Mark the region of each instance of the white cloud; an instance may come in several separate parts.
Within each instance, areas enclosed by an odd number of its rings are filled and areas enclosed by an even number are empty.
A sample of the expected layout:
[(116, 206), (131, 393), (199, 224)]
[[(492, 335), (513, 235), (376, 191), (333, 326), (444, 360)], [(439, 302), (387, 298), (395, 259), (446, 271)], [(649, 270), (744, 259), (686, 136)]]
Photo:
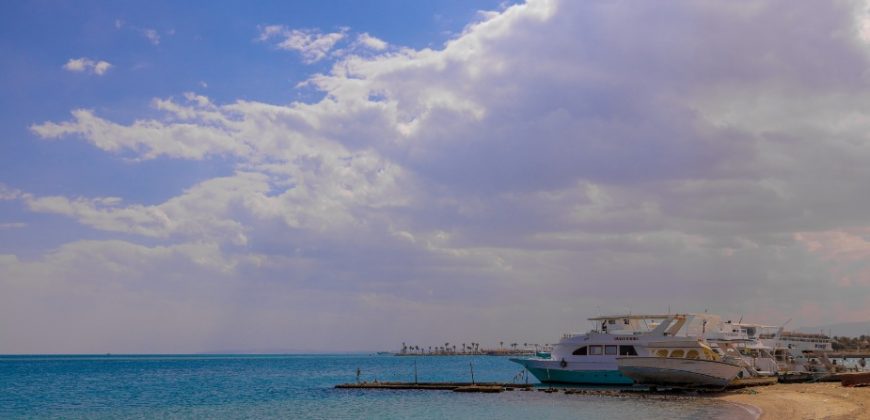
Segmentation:
[(19, 190), (11, 188), (4, 184), (0, 182), (0, 201), (11, 200), (15, 200), (19, 198), (23, 194)]
[(27, 223), (19, 222), (8, 222), (4, 223), (0, 223), (0, 230), (9, 229), (15, 229), (27, 227)]
[(93, 65), (93, 61), (85, 58), (80, 58), (78, 59), (71, 59), (63, 66), (66, 70), (78, 72), (84, 71), (88, 66), (88, 64)]
[[(79, 109), (71, 112), (75, 120), (61, 123), (50, 122), (32, 125), (31, 130), (40, 137), (48, 139), (71, 135), (80, 135), (100, 149), (112, 152), (132, 151), (140, 154), (142, 159), (151, 159), (161, 156), (167, 156), (191, 159), (201, 159), (210, 155), (246, 155), (249, 151), (251, 146), (233, 137), (231, 123), (221, 118), (216, 126), (204, 126), (188, 123), (166, 123), (153, 120), (137, 121), (127, 127), (99, 118), (92, 110)], [(158, 102), (156, 106), (163, 106)]]
[(323, 34), (316, 30), (300, 29), (290, 29), (281, 25), (268, 25), (261, 28), (258, 40), (264, 42), (271, 41), (277, 37), (276, 48), (285, 50), (298, 51), (302, 56), (304, 62), (310, 64), (324, 59), (336, 44), (339, 41), (345, 38), (348, 29), (344, 28), (337, 32)]
[(373, 50), (380, 51), (385, 50), (389, 46), (386, 42), (367, 33), (363, 33), (357, 36), (357, 42), (362, 45)]
[[(148, 251), (131, 244), (135, 258), (100, 258), (108, 249), (57, 252), (32, 265), (7, 257), (16, 269), (62, 273), (67, 264), (101, 261), (100, 270), (153, 274), (141, 260), (157, 261), (175, 245), (211, 244), (198, 258), (206, 264), (184, 272), (199, 282), (213, 263), (228, 278), (223, 290), (247, 290), (270, 304), (263, 319), (288, 318), (286, 296), (316, 296), (310, 304), (294, 300), (344, 337), (358, 318), (383, 316), (383, 329), (415, 334), (401, 319), (410, 318), (454, 334), (540, 334), (529, 339), (550, 340), (595, 307), (658, 311), (677, 299), (691, 310), (738, 312), (765, 323), (796, 317), (795, 324), (867, 319), (866, 266), (869, 168), (867, 54), (857, 39), (852, 8), (839, 3), (713, 3), (621, 4), (562, 1), (536, 1), (485, 15), (441, 48), (414, 50), (354, 38), (379, 54), (336, 54), (349, 29), (331, 34), (272, 26), (260, 27), (259, 40), (300, 52), (307, 61), (339, 58), (329, 71), (304, 83), (324, 93), (319, 102), (278, 105), (241, 100), (224, 104), (195, 93), (152, 101), (160, 116), (121, 124), (78, 109), (70, 121), (35, 124), (30, 129), (41, 138), (77, 136), (101, 149), (136, 159), (179, 158), (201, 166), (217, 155), (231, 160), (236, 173), (200, 182), (174, 197), (152, 206), (108, 197), (39, 196), (0, 188), (0, 197), (21, 201), (31, 211), (63, 215), (96, 229), (161, 243)], [(460, 313), (473, 306), (475, 316), (448, 331), (428, 316)], [(346, 312), (326, 310), (330, 297), (348, 308)], [(542, 306), (566, 308), (549, 313), (528, 309)], [(812, 308), (820, 303), (832, 309), (822, 315)], [(153, 293), (172, 302), (168, 292)], [(493, 332), (492, 324), (510, 326)]]
[(66, 70), (73, 72), (85, 72), (102, 76), (113, 66), (109, 62), (101, 60), (95, 61), (88, 58), (82, 57), (83, 58), (71, 59), (62, 67)]
[(161, 39), (157, 31), (154, 29), (145, 28), (140, 30), (142, 34), (151, 44), (156, 46), (160, 44)]
[(109, 63), (105, 61), (99, 61), (94, 65), (93, 69), (94, 73), (98, 75), (102, 75), (107, 72), (112, 65)]

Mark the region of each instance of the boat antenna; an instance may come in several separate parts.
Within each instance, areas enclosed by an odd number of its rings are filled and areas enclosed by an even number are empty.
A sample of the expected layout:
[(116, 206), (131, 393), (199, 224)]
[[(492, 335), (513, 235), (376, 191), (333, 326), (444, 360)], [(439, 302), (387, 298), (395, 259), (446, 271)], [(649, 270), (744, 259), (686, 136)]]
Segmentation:
[(743, 316), (741, 313), (739, 320), (738, 319), (738, 324), (741, 324), (742, 322)]

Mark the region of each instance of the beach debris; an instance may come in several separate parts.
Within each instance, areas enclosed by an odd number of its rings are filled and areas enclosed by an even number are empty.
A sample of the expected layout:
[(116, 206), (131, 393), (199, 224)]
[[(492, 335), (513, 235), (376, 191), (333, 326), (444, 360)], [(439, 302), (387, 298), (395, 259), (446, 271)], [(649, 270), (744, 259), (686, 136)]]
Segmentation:
[(870, 385), (870, 372), (863, 372), (859, 373), (843, 373), (838, 375), (841, 381), (841, 385), (844, 386), (849, 387), (866, 386)]

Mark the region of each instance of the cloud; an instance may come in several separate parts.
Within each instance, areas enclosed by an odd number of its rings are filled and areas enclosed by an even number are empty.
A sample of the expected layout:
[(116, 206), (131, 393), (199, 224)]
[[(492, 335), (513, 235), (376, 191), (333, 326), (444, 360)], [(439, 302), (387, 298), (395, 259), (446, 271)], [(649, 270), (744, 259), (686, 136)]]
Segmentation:
[(362, 45), (373, 50), (382, 51), (386, 49), (389, 45), (384, 41), (378, 38), (374, 37), (367, 33), (363, 33), (358, 35), (357, 42)]
[(795, 235), (795, 239), (804, 245), (812, 253), (829, 262), (831, 274), (837, 281), (838, 287), (864, 289), (870, 287), (870, 234), (870, 226), (858, 228), (816, 232), (800, 232)]
[(83, 57), (82, 58), (70, 59), (63, 67), (65, 70), (73, 72), (83, 72), (93, 74), (100, 76), (104, 75), (112, 66), (112, 64), (108, 62), (100, 60), (96, 61)]
[[(245, 155), (251, 146), (232, 137), (232, 124), (221, 116), (214, 126), (204, 126), (182, 122), (164, 122), (152, 120), (137, 121), (126, 127), (97, 117), (92, 110), (78, 109), (71, 112), (75, 120), (59, 123), (49, 122), (31, 125), (31, 130), (41, 138), (49, 139), (72, 135), (81, 136), (99, 148), (111, 152), (122, 152), (128, 150), (138, 153), (142, 159), (151, 159), (161, 156), (167, 156), (190, 159), (201, 159), (209, 155)], [(173, 107), (170, 103), (155, 102), (156, 107)], [(209, 110), (204, 110), (200, 115), (207, 117)], [(183, 110), (179, 106), (176, 110)]]
[(151, 44), (156, 46), (160, 44), (161, 39), (157, 31), (153, 29), (146, 28), (139, 30), (142, 34)]
[[(246, 339), (271, 340), (252, 326), (273, 320), (292, 333), (329, 347), (332, 339), (300, 325), (311, 321), (359, 347), (416, 336), (423, 325), (448, 339), (491, 340), (514, 336), (544, 341), (577, 327), (575, 320), (601, 311), (658, 311), (682, 301), (681, 309), (744, 314), (747, 319), (776, 323), (795, 316), (795, 326), (857, 320), (870, 315), (866, 268), (870, 170), (866, 112), (870, 90), (865, 80), (868, 55), (855, 23), (858, 11), (847, 3), (788, 3), (678, 2), (651, 5), (558, 1), (533, 1), (484, 15), (440, 48), (410, 49), (381, 44), (344, 30), (329, 34), (274, 25), (261, 27), (258, 40), (299, 52), (308, 63), (333, 58), (333, 66), (301, 84), (323, 94), (317, 101), (279, 104), (242, 100), (224, 102), (193, 93), (152, 100), (152, 116), (121, 124), (90, 110), (74, 110), (72, 120), (31, 125), (32, 133), (43, 139), (78, 137), (100, 149), (131, 160), (181, 159), (193, 169), (212, 165), (218, 156), (236, 167), (232, 175), (202, 181), (157, 204), (138, 204), (135, 197), (79, 197), (0, 189), (0, 196), (22, 203), (28, 211), (65, 216), (105, 234), (105, 242), (70, 244), (32, 261), (6, 257), (7, 269), (53, 284), (79, 283), (101, 291), (103, 277), (119, 282), (134, 309), (148, 301), (131, 292), (143, 288), (178, 315), (185, 303), (199, 310), (220, 337), (253, 327)], [(223, 315), (212, 305), (238, 292), (258, 308), (221, 330), (220, 324), (244, 311)], [(156, 266), (171, 267), (175, 283), (149, 283)], [(377, 55), (336, 51), (357, 41)], [(186, 345), (216, 345), (199, 336)], [(197, 299), (196, 289), (223, 295)], [(51, 294), (35, 294), (39, 302), (53, 302)], [(363, 321), (392, 332), (373, 332)], [(76, 302), (93, 302), (94, 296), (77, 296)], [(120, 257), (113, 246), (130, 252)]]
[(260, 33), (258, 40), (262, 42), (267, 42), (277, 38), (277, 42), (274, 46), (279, 49), (299, 52), (302, 56), (305, 63), (309, 64), (317, 62), (327, 57), (327, 55), (337, 42), (345, 38), (347, 29), (343, 28), (339, 32), (335, 32), (323, 34), (316, 30), (304, 29), (290, 29), (282, 25), (268, 25), (260, 28)]
[(23, 194), (19, 190), (11, 188), (4, 184), (0, 182), (0, 201), (15, 200), (19, 198)]
[(0, 230), (9, 229), (17, 229), (27, 227), (27, 223), (19, 222), (9, 222), (5, 223), (0, 223)]

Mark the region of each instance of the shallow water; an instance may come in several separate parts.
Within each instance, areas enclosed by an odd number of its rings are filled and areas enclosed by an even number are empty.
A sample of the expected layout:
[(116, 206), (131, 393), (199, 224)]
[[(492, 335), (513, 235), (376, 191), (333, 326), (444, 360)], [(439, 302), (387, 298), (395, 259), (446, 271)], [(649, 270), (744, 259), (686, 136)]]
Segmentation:
[(499, 394), (462, 394), (446, 391), (341, 390), (332, 388), (335, 384), (356, 381), (356, 368), (361, 370), (361, 380), (413, 381), (415, 360), (419, 381), (471, 381), (469, 362), (473, 364), (475, 380), (508, 382), (522, 370), (506, 358), (489, 356), (407, 357), (356, 355), (248, 355), (160, 356), (0, 356), (0, 418), (152, 418), (156, 417), (201, 418), (409, 419), (473, 418), (622, 419), (656, 418), (681, 419), (708, 418), (752, 418), (745, 411), (734, 406), (707, 399), (667, 401), (513, 391)]

